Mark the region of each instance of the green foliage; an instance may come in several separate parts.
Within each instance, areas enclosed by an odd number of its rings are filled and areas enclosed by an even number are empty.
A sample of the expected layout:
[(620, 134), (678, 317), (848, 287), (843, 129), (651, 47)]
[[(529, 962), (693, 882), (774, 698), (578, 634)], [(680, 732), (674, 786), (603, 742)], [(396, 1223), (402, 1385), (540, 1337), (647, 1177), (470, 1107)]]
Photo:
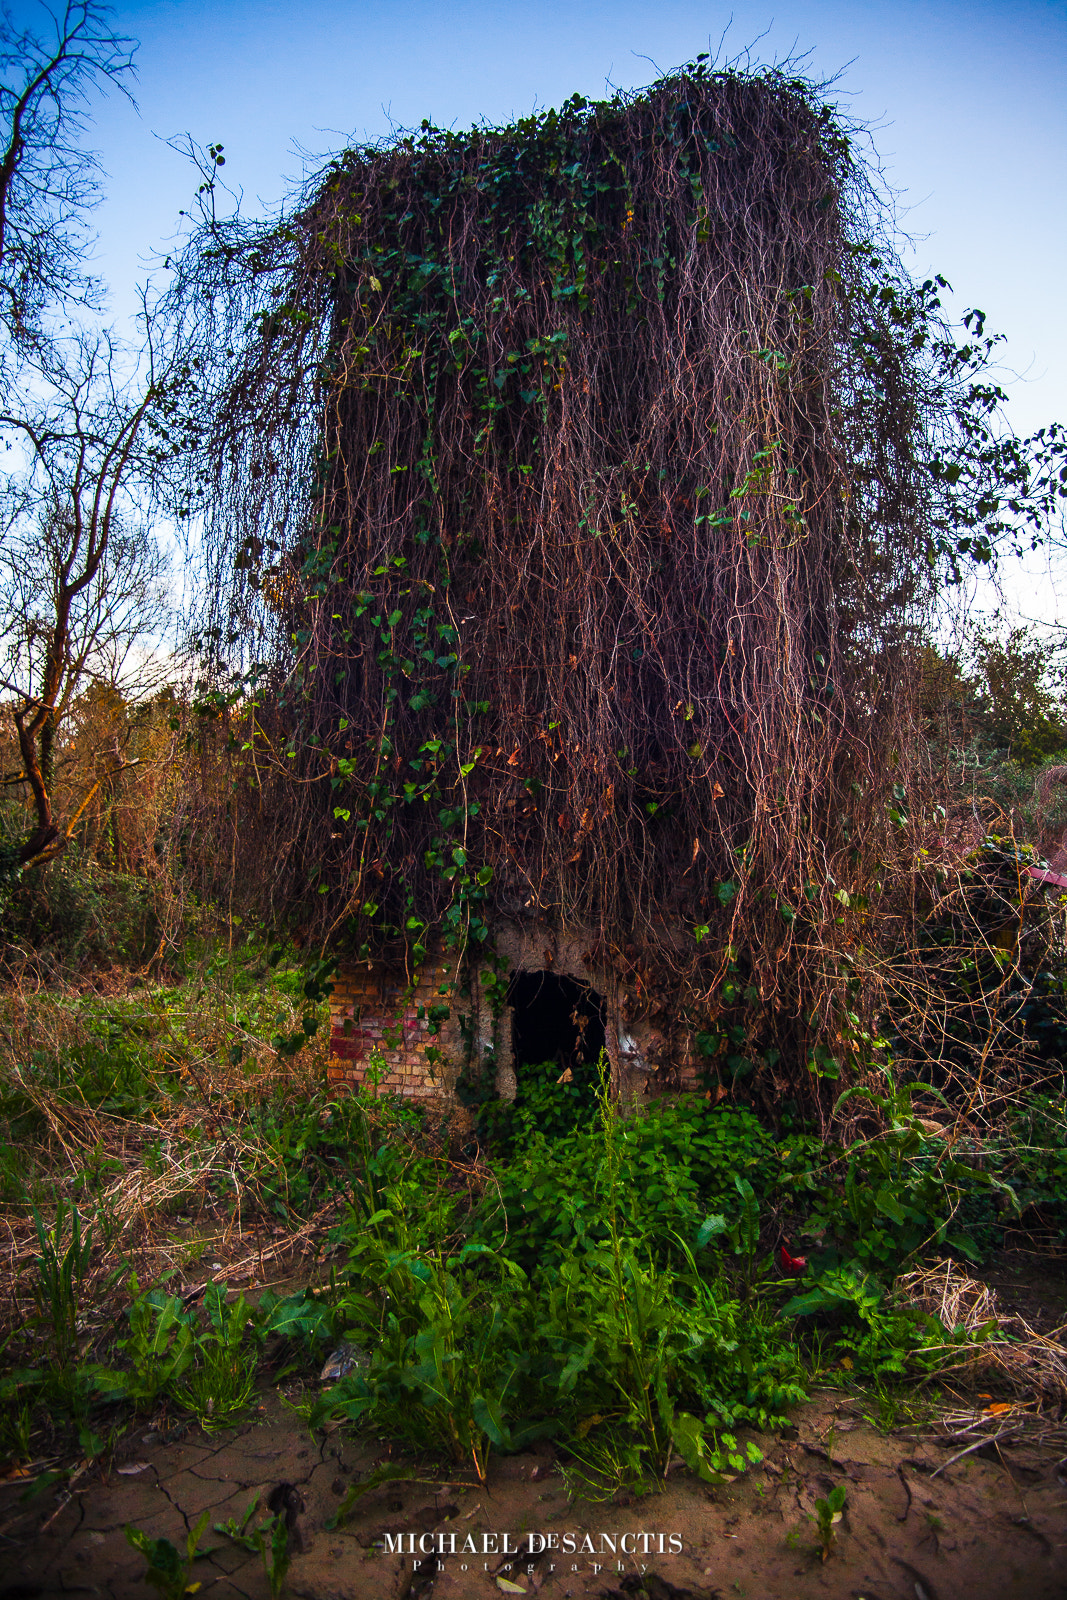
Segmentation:
[(89, 1270), (92, 1248), (91, 1233), (82, 1234), (82, 1220), (76, 1207), (70, 1207), (70, 1238), (64, 1249), (66, 1211), (61, 1199), (57, 1204), (55, 1220), (51, 1229), (46, 1228), (39, 1212), (34, 1208), (33, 1216), (40, 1252), (34, 1263), (37, 1274), (31, 1286), (38, 1317), (51, 1334), (52, 1358), (60, 1369), (67, 1369), (78, 1355), (78, 1321), (80, 1290)]
[[(312, 1416), (314, 1424), (336, 1417), (367, 1423), (455, 1463), (471, 1462), (482, 1478), (491, 1450), (517, 1450), (541, 1434), (552, 1433), (566, 1453), (568, 1473), (587, 1494), (609, 1494), (623, 1482), (661, 1481), (674, 1450), (708, 1481), (743, 1470), (759, 1451), (736, 1444), (736, 1425), (772, 1426), (801, 1395), (795, 1356), (778, 1325), (758, 1307), (743, 1310), (709, 1256), (710, 1276), (679, 1232), (666, 1241), (657, 1231), (683, 1220), (691, 1236), (700, 1220), (691, 1179), (681, 1205), (664, 1147), (688, 1141), (713, 1168), (748, 1132), (745, 1123), (705, 1149), (700, 1132), (685, 1120), (651, 1117), (648, 1145), (634, 1144), (640, 1123), (622, 1122), (606, 1095), (601, 1095), (597, 1128), (582, 1136), (588, 1188), (581, 1203), (575, 1190), (568, 1232), (547, 1231), (540, 1215), (516, 1248), (510, 1231), (497, 1249), (475, 1236), (455, 1251), (421, 1245), (414, 1196), (404, 1206), (396, 1190), (385, 1193), (385, 1208), (371, 1216), (359, 1208), (345, 1230), (351, 1269), (334, 1307), (335, 1324), (368, 1350), (368, 1362), (325, 1395)], [(753, 1252), (758, 1228), (754, 1190), (742, 1180), (738, 1239)], [(545, 1149), (565, 1170), (578, 1164), (572, 1134)], [(652, 1173), (663, 1190), (643, 1213), (634, 1199)], [(634, 1151), (642, 1151), (645, 1163), (634, 1176)], [(580, 1233), (575, 1224), (582, 1210), (590, 1220)]]
[[(418, 1170), (418, 1162), (405, 1153), (403, 1141), (389, 1137), (419, 1116), (409, 1105), (395, 1104), (375, 1096), (370, 1108), (358, 1094), (332, 1098), (320, 1096), (294, 1103), (291, 1095), (282, 1095), (253, 1108), (246, 1118), (255, 1154), (250, 1156), (243, 1176), (264, 1207), (285, 1221), (308, 1216), (333, 1193), (347, 1190), (354, 1184), (374, 1190), (383, 1183), (398, 1181), (409, 1165)], [(375, 1130), (373, 1136), (367, 1111), (374, 1110)]]
[[(293, 1057), (307, 1045), (317, 1032), (321, 1021), (320, 1006), (329, 998), (333, 988), (332, 979), (338, 969), (338, 957), (313, 958), (305, 967), (301, 989), (305, 1007), (300, 1027), (292, 1032), (275, 1034), (272, 1042), (281, 1057)], [(269, 961), (271, 966), (276, 966), (284, 952), (283, 947), (278, 947), (271, 954)]]
[[(867, 1087), (848, 1090), (838, 1103), (852, 1097), (867, 1098), (878, 1110), (882, 1131), (845, 1153), (842, 1183), (812, 1183), (811, 1174), (790, 1172), (789, 1182), (798, 1198), (806, 1188), (814, 1200), (804, 1231), (821, 1242), (805, 1273), (805, 1287), (782, 1307), (782, 1316), (811, 1317), (829, 1327), (832, 1346), (850, 1369), (877, 1382), (919, 1367), (933, 1370), (956, 1335), (932, 1318), (892, 1302), (884, 1283), (931, 1248), (949, 1246), (974, 1259), (976, 1244), (958, 1220), (964, 1204), (995, 1189), (1016, 1199), (1003, 1178), (952, 1156), (943, 1137), (932, 1135), (912, 1112), (912, 1094), (925, 1086), (896, 1083), (888, 1069), (883, 1093)], [(983, 1330), (962, 1337), (982, 1338)]]
[(165, 1537), (153, 1538), (131, 1524), (125, 1525), (124, 1532), (128, 1543), (146, 1558), (147, 1568), (144, 1581), (157, 1591), (161, 1600), (182, 1600), (185, 1595), (198, 1589), (201, 1585), (190, 1581), (195, 1561), (211, 1552), (198, 1550), (199, 1542), (210, 1519), (210, 1512), (205, 1511), (187, 1536), (184, 1555)]
[[(674, 1236), (691, 1240), (710, 1210), (732, 1212), (740, 1200), (734, 1177), (747, 1174), (763, 1188), (774, 1178), (774, 1141), (751, 1112), (741, 1109), (709, 1109), (703, 1098), (686, 1097), (675, 1102), (654, 1104), (647, 1113), (621, 1122), (615, 1136), (624, 1153), (615, 1199), (623, 1230), (654, 1240), (657, 1254), (670, 1253)], [(607, 1240), (607, 1224), (597, 1197), (605, 1176), (605, 1153), (602, 1132), (593, 1126), (553, 1141), (532, 1139), (498, 1175), (497, 1185), (472, 1219), (472, 1237), (494, 1244), (529, 1270), (561, 1251), (595, 1249)]]
[(10, 898), (0, 908), (5, 940), (47, 953), (68, 969), (89, 963), (119, 963), (137, 967), (150, 959), (159, 943), (160, 927), (151, 880), (104, 867), (75, 840), (71, 840), (59, 858), (5, 889)]
[(62, 1044), (57, 1048), (29, 1047), (23, 1061), (24, 1073), (6, 1073), (0, 1081), (0, 1111), (10, 1134), (24, 1142), (32, 1139), (43, 1127), (37, 1094), (46, 1090), (78, 1110), (87, 1109), (132, 1119), (141, 1118), (161, 1092), (152, 1057), (131, 1027), (117, 1016), (92, 1017), (85, 1027), (80, 1040)]
[[(1061, 1236), (1067, 1235), (1067, 1107), (1062, 1094), (1033, 1092), (1017, 1100), (1009, 1110), (1007, 1135), (996, 1145), (991, 1145), (986, 1157), (991, 1170), (1009, 1190), (1018, 1211), (1025, 1213), (1040, 1226), (1055, 1228)], [(971, 1214), (968, 1218), (970, 1230), (984, 1225), (989, 1233), (987, 1216)]]
[(31, 1459), (31, 1437), (34, 1405), (39, 1391), (37, 1374), (16, 1371), (5, 1373), (0, 1379), (0, 1461), (18, 1463)]
[(888, 1304), (883, 1284), (854, 1260), (839, 1267), (828, 1266), (813, 1274), (814, 1287), (790, 1299), (782, 1308), (782, 1316), (827, 1318), (834, 1329), (832, 1343), (840, 1358), (858, 1375), (880, 1380), (891, 1375), (903, 1375), (910, 1360), (925, 1348), (940, 1349), (947, 1335), (938, 1323), (915, 1312)]
[(224, 1524), (214, 1523), (214, 1531), (225, 1536), (232, 1542), (251, 1553), (255, 1553), (257, 1548), (254, 1533), (249, 1531), (250, 1525), (259, 1508), (260, 1494), (256, 1493), (239, 1522), (234, 1518), (229, 1518)]
[(162, 1396), (171, 1392), (191, 1366), (194, 1356), (196, 1321), (195, 1312), (187, 1310), (179, 1297), (157, 1288), (142, 1292), (135, 1274), (130, 1274), (129, 1287), (132, 1298), (128, 1313), (130, 1333), (117, 1341), (117, 1348), (125, 1356), (128, 1367), (118, 1370), (102, 1368), (93, 1370), (94, 1381), (100, 1393), (107, 1399), (122, 1399), (140, 1411), (150, 1411)]
[[(673, 1452), (709, 1482), (742, 1471), (756, 1447), (739, 1443), (739, 1429), (773, 1427), (802, 1395), (801, 1355), (885, 1388), (937, 1368), (965, 1338), (897, 1303), (885, 1285), (928, 1248), (967, 1250), (999, 1237), (994, 1197), (1061, 1226), (1067, 1177), (1067, 1120), (1061, 1095), (1018, 1097), (1008, 1127), (979, 1151), (933, 1136), (915, 1114), (914, 1096), (932, 1091), (885, 1074), (837, 1101), (864, 1119), (867, 1133), (844, 1149), (795, 1129), (788, 1106), (777, 1137), (748, 1110), (689, 1095), (624, 1113), (604, 1097), (560, 1096), (547, 1067), (534, 1074), (512, 1160), (498, 1163), (484, 1198), (469, 1209), (447, 1163), (418, 1153), (419, 1112), (383, 1097), (295, 1100), (235, 1085), (213, 1108), (214, 1129), (190, 1138), (224, 1138), (228, 1120), (243, 1132), (246, 1192), (284, 1220), (304, 1215), (343, 1189), (350, 1208), (328, 1242), (336, 1276), (329, 1296), (265, 1294), (257, 1306), (212, 1284), (199, 1311), (161, 1285), (144, 1291), (132, 1276), (127, 1316), (91, 1365), (81, 1349), (95, 1336), (86, 1321), (91, 1245), (84, 1204), (112, 1179), (104, 1149), (86, 1150), (77, 1207), (37, 1208), (34, 1317), (0, 1386), (0, 1446), (21, 1460), (46, 1414), (92, 1459), (129, 1417), (163, 1404), (213, 1428), (239, 1417), (253, 1395), (264, 1355), (285, 1338), (307, 1355), (326, 1337), (355, 1339), (368, 1360), (321, 1399), (315, 1418), (356, 1421), (459, 1468), (485, 1472), (489, 1458), (551, 1432), (573, 1485), (592, 1495), (661, 1480)], [(86, 1107), (182, 1093), (173, 1064), (183, 1037), (167, 1018), (191, 1010), (189, 988), (155, 1001), (91, 1002), (49, 1053), (28, 1051), (38, 1077), (66, 1105)], [(282, 986), (299, 1002), (305, 977), (298, 967), (274, 969), (265, 998), (254, 961), (219, 953), (216, 966), (235, 983), (229, 1016), (272, 1021)], [(32, 1128), (36, 1107), (28, 1080), (8, 1077), (8, 1125)], [(809, 1259), (805, 1276), (782, 1283), (771, 1254), (784, 1232)], [(285, 1567), (281, 1530), (256, 1530), (268, 1577)], [(107, 1242), (103, 1210), (92, 1237)]]
[(752, 1184), (739, 1174), (735, 1174), (734, 1183), (740, 1202), (740, 1208), (731, 1223), (723, 1213), (714, 1213), (705, 1218), (696, 1235), (696, 1244), (699, 1249), (718, 1236), (729, 1242), (738, 1267), (736, 1278), (744, 1299), (751, 1299), (759, 1267), (760, 1231), (760, 1209)]
[[(932, 1094), (928, 1085), (898, 1084), (890, 1068), (885, 1068), (883, 1091), (865, 1086), (848, 1090), (838, 1099), (838, 1107), (851, 1098), (868, 1100), (876, 1112), (880, 1131), (840, 1152), (823, 1151), (830, 1158), (819, 1177), (791, 1163), (783, 1167), (782, 1190), (810, 1206), (804, 1231), (833, 1242), (837, 1250), (872, 1268), (894, 1274), (924, 1249), (945, 1242), (971, 1255), (974, 1247), (951, 1225), (966, 1194), (989, 1189), (993, 1177), (955, 1156), (942, 1136), (932, 1133), (912, 1110), (913, 1093)], [(843, 1172), (841, 1178), (831, 1177), (831, 1170)]]
[(1015, 627), (1002, 637), (979, 634), (974, 645), (976, 680), (967, 710), (989, 747), (1004, 751), (1023, 767), (1032, 767), (1067, 747), (1067, 705), (1064, 698), (1063, 669), (1055, 646), (1036, 638), (1031, 628)]
[(483, 1110), (478, 1126), (479, 1137), (491, 1146), (494, 1153), (505, 1158), (517, 1149), (524, 1149), (540, 1137), (553, 1142), (588, 1125), (595, 1119), (597, 1074), (596, 1063), (571, 1065), (569, 1082), (562, 1081), (560, 1062), (553, 1060), (531, 1065), (524, 1063), (518, 1076), (518, 1088), (514, 1102), (499, 1101), (486, 1073), (483, 1094), (460, 1092), (463, 1104), (481, 1104)]
[[(423, 1251), (390, 1250), (370, 1237), (357, 1250), (361, 1285), (377, 1292), (347, 1295), (337, 1309), (356, 1339), (372, 1344), (368, 1370), (354, 1373), (320, 1403), (312, 1417), (313, 1427), (327, 1417), (372, 1418), (377, 1426), (415, 1447), (460, 1464), (471, 1464), (482, 1479), (491, 1447), (514, 1449), (547, 1431), (543, 1425), (524, 1426), (519, 1419), (527, 1404), (530, 1359), (515, 1334), (523, 1319), (525, 1274), (499, 1256), (479, 1263), (482, 1273), (472, 1271), (472, 1258), (490, 1254), (471, 1244), (452, 1263)], [(392, 1219), (388, 1213), (374, 1219), (378, 1228)]]
[(226, 1303), (224, 1287), (213, 1283), (205, 1289), (204, 1304), (209, 1323), (207, 1331), (197, 1342), (197, 1361), (173, 1387), (174, 1399), (197, 1418), (207, 1432), (227, 1426), (246, 1409), (254, 1394), (259, 1352), (245, 1342), (251, 1320), (242, 1292), (230, 1305)]
[(256, 1530), (260, 1554), (268, 1581), (271, 1600), (280, 1600), (291, 1561), (289, 1542), (289, 1532), (285, 1514), (279, 1511), (273, 1517), (265, 1530)]
[(203, 1296), (208, 1325), (202, 1326), (195, 1310), (187, 1309), (180, 1298), (157, 1288), (142, 1292), (134, 1274), (130, 1280), (129, 1334), (116, 1342), (125, 1362), (121, 1368), (94, 1367), (89, 1371), (95, 1388), (106, 1400), (121, 1400), (141, 1411), (149, 1411), (163, 1398), (196, 1416), (206, 1430), (228, 1425), (252, 1400), (260, 1355), (267, 1337), (274, 1334), (313, 1346), (327, 1334), (326, 1312), (302, 1291), (281, 1299), (268, 1291), (254, 1309), (246, 1304), (243, 1294), (227, 1304), (225, 1285), (209, 1284)]
[(836, 1542), (835, 1525), (841, 1521), (846, 1503), (846, 1488), (842, 1485), (836, 1485), (825, 1498), (820, 1497), (815, 1500), (815, 1512), (812, 1520), (815, 1522), (819, 1547), (823, 1562), (828, 1561)]
[(258, 1511), (260, 1495), (256, 1494), (239, 1523), (233, 1517), (224, 1524), (214, 1524), (214, 1530), (249, 1552), (260, 1555), (268, 1581), (271, 1600), (280, 1600), (291, 1561), (289, 1533), (284, 1510), (273, 1514), (265, 1524), (253, 1525), (253, 1519)]

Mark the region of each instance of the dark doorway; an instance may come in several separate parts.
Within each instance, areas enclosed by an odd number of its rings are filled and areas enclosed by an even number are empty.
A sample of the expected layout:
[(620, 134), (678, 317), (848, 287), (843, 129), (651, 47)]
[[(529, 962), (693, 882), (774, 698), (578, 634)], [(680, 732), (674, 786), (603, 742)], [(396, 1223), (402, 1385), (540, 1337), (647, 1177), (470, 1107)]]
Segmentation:
[(514, 973), (509, 987), (508, 1002), (513, 1009), (513, 1048), (516, 1068), (554, 1061), (563, 1069), (595, 1065), (605, 1044), (605, 1008), (603, 998), (588, 986), (564, 976), (542, 971)]

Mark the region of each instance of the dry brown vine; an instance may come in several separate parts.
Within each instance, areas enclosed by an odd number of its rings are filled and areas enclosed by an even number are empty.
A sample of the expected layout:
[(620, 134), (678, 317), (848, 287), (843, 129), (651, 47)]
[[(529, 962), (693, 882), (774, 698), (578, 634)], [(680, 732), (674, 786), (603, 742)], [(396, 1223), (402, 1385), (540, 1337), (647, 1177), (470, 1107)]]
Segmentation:
[(955, 390), (938, 361), (937, 285), (910, 286), (878, 239), (878, 201), (852, 140), (809, 83), (782, 72), (714, 72), (699, 62), (641, 93), (459, 136), (432, 129), (338, 158), (285, 223), (267, 232), (209, 224), (177, 291), (212, 401), (212, 443), (201, 463), (217, 650), (266, 662), (254, 696), (242, 677), (230, 696), (239, 745), (225, 826), (236, 874), (260, 901), (353, 953), (415, 965), (433, 936), (491, 945), (494, 921), (535, 917), (587, 932), (595, 962), (621, 976), (641, 970), (652, 999), (787, 1085), (869, 1060), (885, 982), (869, 953), (915, 918), (927, 793), (915, 711), (916, 648), (943, 564), (967, 548), (946, 543)]

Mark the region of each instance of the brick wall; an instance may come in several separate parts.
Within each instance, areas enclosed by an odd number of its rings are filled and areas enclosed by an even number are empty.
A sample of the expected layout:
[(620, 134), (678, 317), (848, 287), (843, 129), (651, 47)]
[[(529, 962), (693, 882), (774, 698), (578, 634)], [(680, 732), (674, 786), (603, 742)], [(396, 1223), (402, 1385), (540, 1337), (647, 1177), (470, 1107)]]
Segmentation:
[[(429, 959), (411, 986), (378, 968), (360, 966), (342, 967), (335, 979), (330, 1003), (331, 1029), (328, 1076), (331, 1081), (361, 1084), (376, 1079), (381, 1092), (428, 1099), (449, 1092), (459, 1063), (459, 1007), (452, 993), (456, 962), (442, 954)], [(448, 1007), (450, 1016), (434, 1025), (430, 1009)]]
[[(432, 955), (412, 986), (379, 967), (343, 966), (334, 981), (328, 1075), (333, 1082), (359, 1084), (376, 1080), (381, 1091), (424, 1100), (449, 1094), (469, 1046), (460, 1032), (459, 1013), (467, 1012), (480, 1051), (489, 1048), (496, 1063), (498, 1092), (509, 1098), (514, 1095), (515, 1075), (511, 1043), (510, 1008), (494, 1023), (487, 1013), (480, 985), (453, 993), (456, 971), (455, 959), (439, 951)], [(621, 989), (608, 1001), (607, 1042), (618, 1092), (628, 1098), (659, 1094), (665, 1089), (698, 1090), (707, 1064), (696, 1048), (689, 1029), (671, 1018), (653, 1020), (643, 1013), (643, 996)], [(552, 937), (539, 928), (522, 942), (504, 929), (496, 941), (513, 970), (558, 970), (610, 993), (610, 986), (587, 968), (582, 958), (564, 944), (545, 946)], [(450, 1012), (434, 1026), (431, 1010), (444, 1007)]]

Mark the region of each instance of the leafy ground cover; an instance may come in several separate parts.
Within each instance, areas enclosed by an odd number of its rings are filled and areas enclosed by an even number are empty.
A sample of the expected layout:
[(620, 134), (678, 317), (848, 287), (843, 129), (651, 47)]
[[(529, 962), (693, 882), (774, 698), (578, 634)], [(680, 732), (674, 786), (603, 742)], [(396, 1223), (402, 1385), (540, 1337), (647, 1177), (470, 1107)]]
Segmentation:
[[(8, 992), (3, 1001), (1, 1200), (7, 1224), (0, 1438), (6, 1481), (43, 1508), (107, 1477), (141, 1431), (213, 1438), (252, 1425), (264, 1398), (289, 1385), (304, 1436), (383, 1442), (404, 1471), (490, 1487), (509, 1462), (542, 1451), (571, 1498), (595, 1504), (668, 1489), (678, 1469), (710, 1490), (761, 1477), (764, 1457), (827, 1384), (891, 1427), (922, 1406), (1027, 1407), (1047, 1431), (1067, 1395), (1067, 1358), (1055, 1322), (997, 1309), (976, 1275), (990, 1252), (1026, 1238), (1055, 1255), (1063, 1236), (1067, 1132), (1062, 1101), (1046, 1091), (1016, 1100), (995, 1137), (979, 1140), (926, 1090), (886, 1079), (848, 1097), (850, 1142), (823, 1141), (800, 1126), (768, 1127), (745, 1104), (690, 1095), (629, 1109), (612, 1103), (595, 1077), (554, 1109), (547, 1074), (536, 1075), (537, 1119), (517, 1107), (489, 1150), (473, 1157), (448, 1111), (417, 1109), (369, 1092), (336, 1100), (324, 1090), (313, 978), (284, 953), (253, 944), (238, 953), (194, 960), (173, 985), (116, 992)], [(263, 1504), (226, 1534), (256, 1561), (272, 1593), (281, 1593), (290, 1557), (285, 1509)], [(133, 1520), (131, 1537), (161, 1593), (193, 1583), (194, 1553)], [(810, 1510), (816, 1546), (834, 1560), (838, 1508), (829, 1482)], [(343, 1516), (383, 1486), (380, 1460), (345, 1493)], [(330, 1352), (335, 1382), (315, 1383)]]

